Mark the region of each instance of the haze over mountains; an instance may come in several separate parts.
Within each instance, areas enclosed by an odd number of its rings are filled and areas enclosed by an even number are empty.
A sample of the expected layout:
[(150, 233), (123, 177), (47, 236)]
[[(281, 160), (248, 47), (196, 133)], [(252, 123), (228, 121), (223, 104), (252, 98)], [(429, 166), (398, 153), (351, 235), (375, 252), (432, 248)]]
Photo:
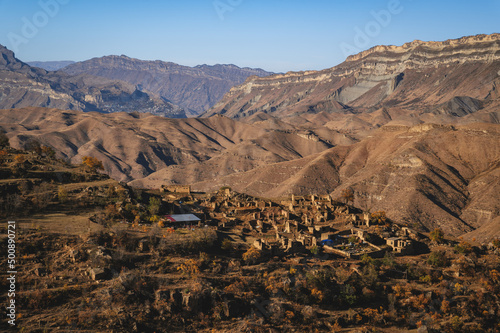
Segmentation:
[[(351, 57), (338, 66), (326, 70), (272, 75), (267, 77), (250, 77), (242, 84), (233, 88), (211, 109), (198, 119), (173, 119), (137, 113), (86, 113), (45, 108), (26, 108), (0, 111), (0, 130), (5, 130), (14, 146), (23, 146), (31, 137), (53, 147), (64, 157), (78, 163), (85, 154), (99, 158), (113, 177), (141, 187), (158, 187), (162, 184), (192, 184), (196, 190), (212, 190), (224, 185), (232, 186), (234, 190), (260, 196), (276, 197), (292, 194), (330, 193), (335, 198), (346, 188), (354, 189), (356, 205), (372, 211), (383, 210), (399, 221), (423, 226), (428, 229), (440, 226), (449, 234), (487, 239), (500, 234), (500, 124), (500, 97), (498, 91), (500, 80), (500, 34), (467, 37), (443, 42), (414, 42), (399, 46), (379, 46)], [(122, 57), (92, 59), (87, 65), (98, 64), (95, 70), (117, 74), (119, 70), (102, 68), (131, 66), (130, 71), (123, 72), (123, 80), (138, 75), (137, 80), (155, 86), (143, 66), (152, 66), (152, 74), (167, 63), (141, 62)], [(52, 75), (12, 60), (1, 73), (0, 82), (13, 73), (23, 73), (23, 81)]]
[(27, 64), (33, 67), (38, 67), (44, 69), (48, 71), (56, 71), (65, 67), (71, 64), (75, 63), (75, 61), (34, 61), (30, 62), (27, 62)]

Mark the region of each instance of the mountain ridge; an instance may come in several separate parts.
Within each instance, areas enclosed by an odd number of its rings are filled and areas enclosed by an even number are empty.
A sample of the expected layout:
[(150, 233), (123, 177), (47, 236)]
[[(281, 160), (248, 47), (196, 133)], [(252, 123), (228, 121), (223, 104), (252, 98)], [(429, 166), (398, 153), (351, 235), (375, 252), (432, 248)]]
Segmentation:
[[(285, 118), (303, 114), (325, 112), (338, 114), (339, 119), (344, 114), (368, 114), (380, 109), (404, 108), (405, 113), (417, 119), (429, 117), (428, 113), (437, 105), (450, 101), (457, 96), (461, 96), (484, 100), (484, 108), (497, 105), (499, 96), (497, 87), (500, 83), (500, 34), (465, 37), (445, 42), (421, 42), (417, 41), (399, 46), (378, 46), (350, 57), (343, 63), (331, 68), (319, 71), (291, 72), (284, 74), (277, 74), (262, 78), (250, 78), (243, 84), (232, 88), (219, 103), (201, 116), (206, 117), (216, 114), (222, 114), (235, 119), (243, 119), (259, 112), (267, 113), (280, 118)], [(493, 111), (483, 117), (498, 118), (498, 111)], [(377, 128), (376, 124), (371, 123), (371, 129)], [(424, 118), (422, 122), (430, 121)]]

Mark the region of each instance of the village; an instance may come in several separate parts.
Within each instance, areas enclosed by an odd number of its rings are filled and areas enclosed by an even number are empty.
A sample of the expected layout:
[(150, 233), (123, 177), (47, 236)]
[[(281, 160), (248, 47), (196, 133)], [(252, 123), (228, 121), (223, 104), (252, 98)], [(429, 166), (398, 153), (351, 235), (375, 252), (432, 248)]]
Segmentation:
[(341, 257), (360, 260), (365, 255), (372, 258), (382, 258), (388, 251), (400, 255), (410, 255), (414, 254), (423, 236), (410, 228), (401, 226), (391, 222), (386, 217), (384, 212), (367, 213), (338, 200), (333, 200), (330, 195), (317, 195), (297, 196), (293, 195), (283, 200), (274, 200), (257, 198), (234, 192), (228, 187), (223, 187), (217, 192), (210, 194), (192, 193), (189, 186), (170, 185), (161, 187), (163, 201), (170, 206), (171, 213), (162, 219), (162, 225), (169, 228), (176, 228), (189, 226), (213, 228), (221, 233), (229, 233), (238, 236), (251, 246), (271, 256), (284, 256), (305, 253), (317, 254), (319, 251)]

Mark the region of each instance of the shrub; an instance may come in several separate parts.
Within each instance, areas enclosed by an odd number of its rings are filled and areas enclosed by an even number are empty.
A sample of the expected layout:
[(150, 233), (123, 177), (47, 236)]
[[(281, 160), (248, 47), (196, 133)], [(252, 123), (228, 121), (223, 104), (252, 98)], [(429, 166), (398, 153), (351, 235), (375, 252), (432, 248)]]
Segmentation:
[(341, 197), (345, 204), (346, 203), (353, 202), (354, 200), (354, 193), (352, 189), (344, 189), (341, 194)]
[(458, 245), (455, 246), (455, 251), (462, 254), (468, 254), (472, 252), (473, 250), (473, 248), (471, 244), (465, 241), (461, 241)]
[(192, 276), (196, 275), (200, 273), (199, 263), (195, 260), (193, 259), (189, 259), (177, 267), (177, 270), (184, 274)]
[(233, 246), (231, 241), (229, 239), (225, 239), (222, 241), (221, 248), (224, 251), (229, 251), (233, 250)]
[(19, 154), (14, 157), (14, 161), (16, 164), (20, 164), (24, 162), (25, 162), (26, 158), (23, 154)]
[(55, 151), (50, 147), (46, 146), (42, 146), (41, 149), (41, 153), (47, 157), (47, 158), (52, 159), (55, 157)]
[(5, 158), (6, 158), (8, 154), (6, 150), (0, 150), (0, 164), (2, 164), (3, 163)]

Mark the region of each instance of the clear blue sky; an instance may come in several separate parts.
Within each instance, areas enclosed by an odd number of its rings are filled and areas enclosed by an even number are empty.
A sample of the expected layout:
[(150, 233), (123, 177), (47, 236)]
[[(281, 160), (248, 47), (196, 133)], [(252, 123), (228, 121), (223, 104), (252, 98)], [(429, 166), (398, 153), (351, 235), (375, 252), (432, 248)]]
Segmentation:
[[(296, 0), (177, 0), (173, 1), (147, 0), (0, 0), (0, 43), (15, 51), (18, 58), (24, 61), (74, 60), (79, 61), (111, 54), (122, 55), (147, 60), (163, 60), (191, 66), (202, 64), (231, 63), (241, 66), (257, 67), (276, 72), (329, 68), (342, 62), (347, 54), (381, 44), (399, 45), (414, 40), (443, 40), (482, 33), (500, 32), (500, 0), (455, 1), (401, 0), (365, 0), (349, 1), (323, 0), (300, 1)], [(373, 13), (381, 13), (377, 21)]]

